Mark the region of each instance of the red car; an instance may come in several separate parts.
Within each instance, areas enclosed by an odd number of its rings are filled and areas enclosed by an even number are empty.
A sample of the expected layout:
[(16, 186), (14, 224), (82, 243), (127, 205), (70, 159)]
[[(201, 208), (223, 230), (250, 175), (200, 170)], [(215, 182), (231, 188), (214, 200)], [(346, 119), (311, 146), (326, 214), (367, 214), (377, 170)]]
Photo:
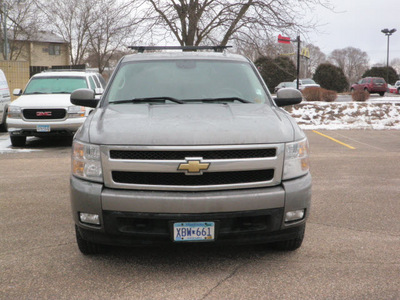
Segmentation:
[(370, 93), (377, 93), (381, 96), (385, 96), (384, 95), (387, 90), (387, 85), (384, 79), (380, 77), (367, 77), (362, 79), (358, 82), (357, 83), (352, 85), (351, 88), (351, 93), (355, 90), (362, 90), (367, 91)]

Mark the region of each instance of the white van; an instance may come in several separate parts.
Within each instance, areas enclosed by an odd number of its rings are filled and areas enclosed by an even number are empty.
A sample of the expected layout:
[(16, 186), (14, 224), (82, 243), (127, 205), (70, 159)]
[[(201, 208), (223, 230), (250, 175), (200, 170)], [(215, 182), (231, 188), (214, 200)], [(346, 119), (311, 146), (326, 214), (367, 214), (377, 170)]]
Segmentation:
[(10, 92), (9, 89), (8, 85), (7, 80), (3, 71), (0, 68), (0, 131), (6, 131), (6, 123), (7, 111), (8, 107), (11, 102)]

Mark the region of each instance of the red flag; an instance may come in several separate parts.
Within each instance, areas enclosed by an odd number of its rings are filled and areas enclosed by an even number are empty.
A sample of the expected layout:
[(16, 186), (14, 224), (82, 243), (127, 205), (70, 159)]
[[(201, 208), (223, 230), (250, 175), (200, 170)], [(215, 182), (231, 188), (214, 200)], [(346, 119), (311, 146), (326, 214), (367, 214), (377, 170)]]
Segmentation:
[(283, 36), (279, 34), (278, 39), (278, 43), (290, 44), (291, 43), (291, 39), (288, 37), (283, 37)]

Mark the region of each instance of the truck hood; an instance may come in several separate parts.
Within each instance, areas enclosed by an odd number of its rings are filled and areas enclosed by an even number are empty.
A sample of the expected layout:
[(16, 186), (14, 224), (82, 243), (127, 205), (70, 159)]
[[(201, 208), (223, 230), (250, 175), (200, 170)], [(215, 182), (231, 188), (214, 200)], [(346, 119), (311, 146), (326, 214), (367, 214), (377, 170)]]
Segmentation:
[(80, 140), (96, 144), (123, 145), (219, 145), (278, 143), (293, 141), (297, 132), (302, 132), (284, 110), (264, 104), (209, 104), (180, 104), (163, 105), (129, 104), (110, 105), (103, 108), (99, 108), (91, 114), (75, 137)]
[(36, 94), (32, 95), (23, 95), (13, 101), (11, 105), (20, 107), (25, 108), (64, 108), (72, 105), (70, 101), (70, 94)]

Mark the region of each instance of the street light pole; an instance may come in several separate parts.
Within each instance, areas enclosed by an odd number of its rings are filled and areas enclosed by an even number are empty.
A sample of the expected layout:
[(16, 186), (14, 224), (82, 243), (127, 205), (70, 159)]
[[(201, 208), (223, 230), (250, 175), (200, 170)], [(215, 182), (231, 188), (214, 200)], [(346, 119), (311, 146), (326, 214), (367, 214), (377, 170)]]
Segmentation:
[(390, 30), (386, 28), (384, 29), (382, 29), (381, 32), (385, 34), (387, 37), (387, 64), (386, 68), (387, 70), (386, 79), (386, 83), (389, 84), (389, 68), (389, 38), (393, 33), (397, 31), (395, 28), (394, 28)]

